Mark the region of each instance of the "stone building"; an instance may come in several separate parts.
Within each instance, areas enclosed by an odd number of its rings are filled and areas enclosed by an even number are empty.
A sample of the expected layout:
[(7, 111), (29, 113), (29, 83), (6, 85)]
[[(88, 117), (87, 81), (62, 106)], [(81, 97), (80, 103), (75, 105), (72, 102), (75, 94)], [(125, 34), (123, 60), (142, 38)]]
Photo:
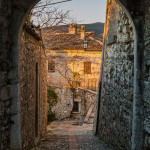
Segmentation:
[[(104, 54), (105, 60), (103, 63), (103, 74), (101, 94), (100, 114), (99, 121), (98, 133), (101, 138), (106, 137), (102, 139), (107, 142), (113, 142), (114, 148), (117, 144), (117, 149), (123, 149), (123, 146), (130, 150), (131, 146), (132, 123), (133, 95), (133, 85), (134, 69), (133, 71), (134, 63), (134, 41), (133, 28), (131, 22), (126, 15), (121, 9), (117, 3), (113, 0), (109, 1), (107, 9), (108, 12), (107, 17), (108, 22), (105, 26), (105, 30), (107, 30), (105, 34), (106, 38), (104, 49)], [(102, 118), (105, 116), (105, 119)], [(113, 62), (111, 61), (113, 58)], [(107, 106), (105, 110), (104, 108)], [(111, 93), (111, 95), (108, 94)], [(113, 138), (112, 136), (113, 133)]]
[[(40, 30), (32, 25), (29, 25), (25, 24), (22, 31), (21, 36), (21, 41), (19, 51), (19, 63), (18, 67), (19, 75), (19, 85), (18, 91), (19, 89), (20, 108), (21, 114), (20, 112), (21, 123), (20, 127), (21, 135), (21, 144), (23, 149), (28, 149), (38, 142), (39, 138), (45, 134), (47, 125), (47, 110), (46, 106), (47, 102), (47, 82), (46, 77), (47, 73), (46, 62), (46, 58), (45, 51), (41, 38)], [(13, 105), (17, 104), (15, 101)]]
[[(85, 119), (86, 116), (90, 108), (92, 107), (92, 110), (91, 115), (93, 114), (95, 110), (93, 106), (95, 106), (95, 104), (97, 96), (97, 92), (91, 90), (79, 88), (75, 90), (75, 95), (73, 99), (73, 94), (70, 88), (64, 87), (51, 87), (56, 90), (55, 91), (59, 97), (60, 100), (57, 105), (52, 108), (52, 112), (56, 113), (55, 114), (56, 119), (60, 119), (58, 120), (69, 118), (71, 117), (81, 119), (81, 120)], [(93, 123), (93, 120), (90, 122), (88, 123)], [(74, 104), (73, 102), (74, 99)], [(73, 106), (74, 105), (76, 106)]]
[[(103, 53), (103, 65), (101, 75), (101, 85), (99, 101), (100, 104), (97, 112), (99, 115), (97, 122), (97, 133), (100, 138), (107, 143), (111, 143), (111, 145), (117, 149), (123, 150), (126, 149), (131, 149), (131, 141), (133, 132), (133, 128), (134, 122), (133, 117), (134, 109), (138, 109), (134, 106), (133, 98), (134, 100), (133, 94), (134, 88), (138, 88), (134, 84), (134, 60), (134, 53), (135, 55), (134, 48), (135, 37), (134, 31), (134, 27), (131, 21), (121, 7), (117, 4), (115, 0), (109, 0), (107, 3), (107, 8), (105, 26), (104, 40)], [(144, 121), (144, 125), (143, 127), (145, 139), (144, 144), (145, 142), (145, 147), (150, 148), (148, 135), (150, 131), (149, 126), (150, 122), (148, 121), (149, 116), (144, 116), (147, 117)], [(148, 105), (148, 99), (149, 99), (146, 95), (147, 92), (145, 91), (144, 105), (141, 103), (138, 104), (140, 108), (144, 107), (146, 112), (150, 112), (150, 108)], [(144, 81), (144, 87), (147, 88), (148, 86), (148, 81)], [(142, 118), (142, 114), (138, 114), (141, 116)]]
[[(86, 108), (84, 104), (89, 102), (91, 105), (90, 99), (85, 99), (83, 92), (76, 92), (80, 89), (89, 90), (95, 91), (95, 96), (98, 86), (99, 79), (100, 73), (101, 62), (102, 50), (102, 35), (96, 35), (94, 31), (87, 32), (85, 26), (82, 24), (80, 28), (75, 24), (70, 24), (67, 32), (64, 31), (63, 27), (57, 28), (50, 31), (47, 29), (43, 29), (44, 45), (45, 43), (47, 58), (47, 62), (48, 76), (47, 74), (48, 82), (48, 86), (54, 87), (56, 91), (61, 100), (53, 110), (55, 113), (57, 119), (63, 119), (67, 117), (74, 113), (80, 115), (85, 116), (89, 108), (90, 107)], [(84, 44), (86, 44), (86, 48), (85, 49)], [(93, 105), (95, 101), (93, 98)]]
[[(117, 74), (116, 68), (110, 69), (111, 77), (107, 68), (106, 67), (105, 63), (109, 57), (110, 64), (116, 63), (116, 59), (112, 56), (110, 60), (110, 51), (108, 54), (106, 49), (103, 57), (103, 66), (104, 74), (101, 75), (100, 81), (98, 102), (96, 106), (100, 108), (97, 114), (97, 133), (99, 133), (101, 139), (119, 149), (146, 150), (150, 149), (150, 103), (150, 80), (150, 75), (149, 71), (150, 65), (149, 61), (150, 55), (150, 0), (115, 0), (126, 14), (127, 18), (131, 20), (133, 29), (134, 47), (134, 64), (133, 71), (134, 69), (133, 84), (133, 95), (128, 97), (132, 97), (132, 101), (126, 100), (129, 99), (123, 96), (123, 102), (117, 95), (128, 95), (128, 87), (126, 87), (126, 82), (130, 85), (128, 80), (123, 82), (118, 82), (114, 83), (116, 80), (115, 74)], [(20, 41), (17, 41), (20, 37), (26, 15), (39, 0), (17, 0), (13, 1), (7, 0), (0, 0), (0, 80), (0, 149), (5, 150), (7, 149), (16, 150), (26, 149), (22, 147), (21, 131), (20, 128), (21, 124), (20, 117), (21, 110), (20, 107), (18, 71), (19, 49)], [(116, 44), (115, 54), (116, 54), (117, 58), (121, 58), (125, 49), (118, 45), (119, 40)], [(26, 128), (26, 137), (29, 136), (32, 129)], [(107, 86), (105, 83), (109, 81), (114, 84)], [(122, 73), (126, 70), (125, 66), (129, 67), (128, 65), (124, 65)], [(127, 69), (127, 73), (130, 75), (130, 79), (133, 79), (131, 74)], [(119, 77), (121, 81), (123, 77), (120, 72)], [(132, 61), (132, 55), (128, 59)], [(104, 102), (104, 96), (108, 98)], [(125, 47), (128, 44), (121, 41), (124, 43)], [(118, 107), (119, 103), (123, 107)], [(32, 126), (29, 121), (27, 124)], [(22, 120), (26, 118), (23, 115)], [(107, 1), (111, 4), (111, 0)], [(122, 59), (122, 61), (126, 61), (126, 59)], [(104, 94), (100, 94), (102, 90)], [(133, 123), (129, 123), (131, 119)], [(111, 86), (110, 90), (107, 89)], [(113, 99), (109, 96), (112, 95)], [(107, 70), (109, 74), (106, 74)], [(108, 81), (104, 80), (108, 78)], [(130, 135), (128, 139), (127, 135)], [(110, 19), (106, 20), (109, 22)], [(117, 67), (121, 71), (122, 70)], [(24, 141), (26, 141), (25, 137)]]
[[(42, 33), (44, 38), (44, 44), (46, 48), (46, 52), (48, 61), (47, 60), (48, 66), (48, 85), (55, 86), (70, 86), (71, 82), (76, 82), (77, 86), (78, 86), (91, 89), (97, 91), (98, 82), (99, 78), (101, 62), (102, 50), (102, 35), (96, 36), (94, 32), (86, 32), (85, 27), (86, 26), (81, 26), (81, 29), (77, 28), (77, 24), (71, 24), (69, 27), (69, 32), (63, 32), (58, 30), (49, 32), (45, 31)], [(85, 49), (84, 50), (84, 46), (85, 38), (89, 46)], [(78, 73), (79, 77), (74, 77), (74, 73)]]

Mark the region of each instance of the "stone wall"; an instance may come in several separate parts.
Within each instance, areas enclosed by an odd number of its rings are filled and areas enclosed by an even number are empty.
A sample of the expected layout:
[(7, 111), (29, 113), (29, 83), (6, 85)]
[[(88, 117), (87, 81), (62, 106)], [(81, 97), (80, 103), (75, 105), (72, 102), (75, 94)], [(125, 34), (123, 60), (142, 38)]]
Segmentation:
[(144, 59), (144, 98), (143, 96), (144, 100), (144, 115), (145, 113), (144, 118), (144, 140), (145, 148), (146, 150), (150, 149), (150, 5), (150, 1), (148, 0), (147, 0), (146, 5), (147, 6), (149, 6), (149, 7), (146, 7), (145, 12), (146, 16), (145, 14), (145, 33), (144, 40), (145, 44)]
[[(28, 1), (22, 0), (15, 1), (7, 0), (0, 0), (0, 80), (0, 137), (0, 149), (5, 150), (10, 148), (10, 142), (12, 142), (12, 137), (18, 136), (17, 133), (12, 131), (11, 127), (15, 128), (18, 121), (10, 119), (17, 116), (18, 112), (10, 113), (10, 109), (14, 110), (18, 106), (14, 102), (14, 95), (18, 101), (18, 91), (16, 90), (11, 93), (9, 92), (13, 90), (13, 87), (17, 87), (18, 81), (17, 72), (16, 67), (19, 65), (15, 63), (18, 59), (16, 55), (17, 55), (17, 48), (16, 48), (18, 41), (12, 41), (12, 37), (17, 37), (19, 28), (22, 21), (23, 15), (25, 15), (27, 11), (32, 5), (37, 0), (26, 0)], [(144, 55), (145, 59), (144, 60), (144, 123), (145, 149), (149, 149), (150, 142), (149, 137), (150, 137), (149, 128), (149, 108), (149, 68), (149, 40), (150, 42), (149, 33), (150, 32), (149, 7), (150, 7), (149, 0), (118, 0), (122, 2), (129, 11), (129, 15), (130, 14), (134, 13), (139, 16), (138, 12), (142, 11), (144, 5), (145, 12), (142, 17), (145, 16), (145, 21), (139, 24), (139, 17), (135, 16), (137, 20), (137, 25), (141, 25), (141, 24), (145, 25), (145, 32), (141, 36), (145, 35), (145, 47), (143, 47), (143, 51), (145, 48)], [(109, 137), (108, 134), (106, 136), (104, 135), (103, 139), (107, 139), (105, 141), (109, 143), (116, 143), (116, 134), (111, 133), (112, 139), (106, 137)], [(125, 135), (121, 136), (120, 134), (127, 133), (119, 130), (115, 133), (118, 133), (118, 139), (122, 139)], [(109, 92), (109, 88), (106, 88), (106, 93), (108, 90), (108, 98), (115, 92)], [(119, 109), (113, 108), (111, 114), (109, 113), (111, 116), (116, 113), (115, 111)], [(101, 104), (104, 104), (106, 110), (109, 105), (105, 105), (108, 101), (107, 100)], [(112, 122), (112, 125), (114, 125), (114, 128), (119, 129), (115, 127), (121, 123), (116, 124)], [(12, 13), (18, 14), (15, 16), (16, 20), (12, 17)], [(120, 94), (120, 88), (116, 91)], [(12, 133), (11, 141), (10, 138), (10, 133)], [(109, 124), (108, 118), (106, 125)], [(16, 49), (16, 52), (14, 53), (13, 49)], [(132, 58), (132, 54), (128, 57)], [(112, 58), (112, 62), (116, 61)], [(108, 132), (104, 126), (104, 130)], [(12, 23), (13, 18), (15, 21)], [(13, 31), (14, 27), (16, 32)], [(124, 94), (127, 91), (123, 91)], [(121, 47), (120, 51), (123, 49)], [(15, 57), (17, 59), (12, 59)], [(105, 117), (102, 119), (105, 120)], [(110, 112), (109, 110), (108, 108), (108, 112)], [(106, 117), (108, 116), (106, 113)], [(137, 69), (139, 68), (134, 68)], [(112, 116), (110, 119), (111, 120)], [(128, 142), (128, 137), (127, 140)], [(19, 142), (21, 141), (16, 141)]]
[(86, 89), (88, 90), (79, 89), (79, 90), (81, 94), (79, 95), (82, 100), (84, 103), (82, 104), (83, 108), (84, 111), (82, 112), (81, 110), (81, 114), (85, 116), (86, 116), (87, 113), (90, 107), (93, 105), (95, 106), (95, 104), (97, 96), (97, 92), (93, 91)]
[(71, 112), (73, 107), (73, 94), (69, 88), (55, 87), (53, 87), (59, 98), (59, 103), (58, 101), (57, 105), (52, 108), (52, 112), (56, 113), (55, 114), (56, 119), (61, 119), (59, 120), (69, 118), (71, 116)]
[[(104, 57), (102, 79), (101, 99), (100, 108), (100, 112), (98, 132), (99, 137), (107, 143), (113, 146), (118, 150), (125, 149), (131, 149), (131, 144), (132, 122), (132, 113), (133, 107), (132, 109), (133, 97), (133, 82), (134, 72), (133, 68), (134, 64), (134, 50), (133, 31), (131, 23), (126, 14), (125, 14), (114, 0), (110, 0), (108, 3), (108, 8), (107, 21), (108, 21), (106, 25), (105, 30), (107, 30), (106, 36), (106, 40), (104, 50)], [(113, 23), (113, 29), (111, 28)]]
[[(22, 32), (21, 38), (21, 42), (19, 52), (19, 95), (21, 111), (21, 133), (22, 145), (23, 149), (28, 149), (33, 146), (34, 146), (35, 142), (37, 142), (40, 135), (44, 135), (46, 130), (47, 122), (47, 117), (46, 113), (47, 109), (47, 81), (46, 76), (47, 72), (46, 63), (46, 59), (44, 50), (39, 34), (36, 33), (37, 30), (31, 26), (25, 25)], [(36, 130), (38, 130), (38, 132), (36, 135)]]
[[(57, 105), (52, 108), (52, 110), (55, 114), (56, 119), (65, 119), (71, 117), (73, 105), (73, 95), (72, 91), (68, 88), (58, 87), (53, 87), (53, 88), (59, 97), (59, 101)], [(95, 104), (97, 93), (93, 91), (81, 89), (76, 89), (75, 94), (76, 95), (74, 99), (74, 101), (76, 101), (80, 103), (80, 112), (75, 114), (75, 115), (79, 117), (83, 116), (87, 116), (86, 115), (88, 111), (91, 106), (91, 105), (95, 105)]]
[(11, 33), (10, 31), (11, 19), (9, 21), (8, 18), (11, 18), (12, 11), (12, 1), (1, 0), (0, 3), (0, 149), (3, 150), (9, 149), (10, 145), (10, 138), (11, 124), (14, 122), (11, 122), (11, 117), (12, 115), (10, 111), (11, 102), (12, 100), (9, 95), (10, 87), (11, 84), (9, 78), (8, 74), (12, 65), (11, 63), (10, 65), (10, 60), (11, 42)]
[(87, 89), (86, 90), (83, 88), (78, 88), (76, 91), (76, 97), (74, 101), (79, 101), (81, 106), (80, 112), (80, 116), (86, 116), (89, 109), (93, 104), (95, 107), (95, 104), (97, 96), (97, 92)]

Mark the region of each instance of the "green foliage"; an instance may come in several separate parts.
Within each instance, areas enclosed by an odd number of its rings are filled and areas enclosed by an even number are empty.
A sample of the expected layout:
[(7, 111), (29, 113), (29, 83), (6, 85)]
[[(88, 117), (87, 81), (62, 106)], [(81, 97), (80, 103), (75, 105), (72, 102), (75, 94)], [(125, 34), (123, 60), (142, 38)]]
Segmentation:
[(26, 20), (27, 24), (30, 24), (30, 18), (28, 14), (26, 17)]
[(33, 23), (31, 20), (32, 12), (31, 12), (27, 14), (26, 19), (26, 23), (28, 24)]
[(54, 89), (48, 89), (47, 93), (48, 103), (50, 108), (53, 108), (51, 107), (56, 106), (57, 102), (58, 104), (59, 98), (57, 94)]
[(54, 89), (48, 89), (47, 91), (47, 95), (49, 108), (48, 109), (48, 113), (47, 118), (48, 116), (47, 120), (48, 118), (48, 122), (50, 122), (55, 120), (55, 114), (51, 111), (52, 107), (56, 106), (56, 105), (59, 101), (59, 97), (58, 96)]
[(48, 122), (51, 122), (55, 120), (55, 113), (53, 113), (53, 112), (49, 110), (47, 114), (47, 118)]

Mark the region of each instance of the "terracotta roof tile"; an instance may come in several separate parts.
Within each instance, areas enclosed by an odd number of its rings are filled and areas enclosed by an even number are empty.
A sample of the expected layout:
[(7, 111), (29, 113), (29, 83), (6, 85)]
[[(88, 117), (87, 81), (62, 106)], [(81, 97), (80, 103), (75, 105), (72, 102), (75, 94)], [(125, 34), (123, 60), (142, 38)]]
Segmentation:
[[(80, 38), (80, 32), (79, 32), (75, 34), (70, 34), (66, 32), (58, 33), (53, 33), (52, 31), (49, 33), (43, 34), (43, 38), (45, 47), (50, 49), (53, 50), (79, 50), (83, 49), (84, 40)], [(86, 32), (86, 39), (88, 42), (88, 49), (86, 50), (102, 50), (102, 35), (95, 36), (94, 32)]]

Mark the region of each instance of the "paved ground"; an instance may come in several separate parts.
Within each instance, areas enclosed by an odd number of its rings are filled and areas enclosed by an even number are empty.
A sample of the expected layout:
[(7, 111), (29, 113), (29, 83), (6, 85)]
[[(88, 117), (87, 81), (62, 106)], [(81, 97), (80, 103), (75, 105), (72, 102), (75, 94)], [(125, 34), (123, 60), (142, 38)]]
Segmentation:
[(40, 141), (38, 146), (31, 150), (111, 150), (101, 141), (97, 137), (92, 134), (92, 124), (85, 124), (81, 125), (81, 124), (79, 121), (75, 120), (68, 120), (64, 121), (57, 121), (50, 123), (47, 129), (48, 131), (46, 137)]

